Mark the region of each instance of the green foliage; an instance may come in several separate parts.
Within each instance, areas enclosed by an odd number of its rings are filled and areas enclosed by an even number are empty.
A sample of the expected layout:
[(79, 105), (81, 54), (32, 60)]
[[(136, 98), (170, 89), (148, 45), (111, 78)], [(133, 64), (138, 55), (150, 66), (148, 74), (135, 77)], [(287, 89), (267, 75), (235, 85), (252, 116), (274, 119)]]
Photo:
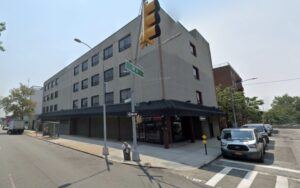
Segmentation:
[[(4, 22), (0, 22), (0, 35), (1, 37), (1, 32), (7, 29), (6, 28), (6, 27)], [(2, 43), (0, 40), (0, 51), (5, 51), (4, 46), (3, 48)]]
[(11, 113), (13, 113), (13, 117), (20, 119), (23, 119), (24, 115), (31, 115), (34, 110), (36, 104), (32, 101), (30, 100), (30, 96), (34, 94), (34, 90), (22, 84), (21, 83), (19, 88), (12, 89), (10, 92), (10, 95), (0, 100), (0, 108), (3, 108), (6, 114)]
[(268, 112), (264, 113), (263, 117), (264, 121), (269, 122), (275, 124), (283, 124), (296, 123), (300, 123), (300, 97), (296, 96), (297, 97), (292, 97), (286, 94), (285, 95), (277, 97), (275, 97), (271, 106), (272, 107)]
[(238, 124), (241, 125), (246, 123), (255, 122), (261, 122), (262, 120), (262, 114), (264, 114), (260, 111), (259, 106), (263, 105), (263, 101), (258, 99), (257, 97), (251, 97), (253, 98), (245, 97), (245, 96), (243, 92), (237, 91), (232, 92), (232, 89), (229, 87), (225, 88), (217, 87), (216, 92), (217, 90), (217, 99), (219, 108), (227, 114), (227, 118), (229, 126), (230, 125), (232, 125), (234, 121), (233, 112), (233, 102), (232, 98), (233, 96), (235, 110)]

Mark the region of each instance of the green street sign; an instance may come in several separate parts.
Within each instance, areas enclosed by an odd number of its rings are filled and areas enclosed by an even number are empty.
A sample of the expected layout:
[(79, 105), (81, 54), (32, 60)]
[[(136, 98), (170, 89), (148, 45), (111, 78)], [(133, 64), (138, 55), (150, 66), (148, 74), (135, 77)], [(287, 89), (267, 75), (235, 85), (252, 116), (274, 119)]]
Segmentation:
[(133, 74), (138, 76), (144, 78), (144, 74), (143, 70), (139, 67), (133, 64), (131, 61), (127, 60), (126, 62), (125, 60), (125, 69), (130, 72), (133, 73)]

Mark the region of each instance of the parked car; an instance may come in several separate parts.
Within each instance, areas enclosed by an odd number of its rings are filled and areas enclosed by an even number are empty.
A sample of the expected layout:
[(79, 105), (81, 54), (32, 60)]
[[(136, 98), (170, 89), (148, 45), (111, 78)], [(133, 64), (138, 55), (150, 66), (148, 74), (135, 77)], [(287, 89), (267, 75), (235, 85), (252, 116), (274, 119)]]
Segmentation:
[(273, 130), (273, 129), (272, 125), (268, 124), (264, 124), (265, 129), (267, 130), (268, 136), (272, 136)]
[(264, 162), (264, 148), (263, 139), (258, 132), (257, 129), (251, 128), (245, 129), (247, 128), (239, 129), (228, 128), (222, 130), (221, 137), (217, 137), (221, 142), (221, 151), (224, 158), (229, 157), (238, 157), (251, 159), (256, 160), (260, 162)]
[(264, 141), (264, 146), (267, 147), (267, 145), (269, 142), (269, 137), (266, 129), (263, 124), (245, 124), (247, 125), (243, 125), (242, 128), (253, 128), (257, 129), (257, 130), (262, 137), (263, 137)]

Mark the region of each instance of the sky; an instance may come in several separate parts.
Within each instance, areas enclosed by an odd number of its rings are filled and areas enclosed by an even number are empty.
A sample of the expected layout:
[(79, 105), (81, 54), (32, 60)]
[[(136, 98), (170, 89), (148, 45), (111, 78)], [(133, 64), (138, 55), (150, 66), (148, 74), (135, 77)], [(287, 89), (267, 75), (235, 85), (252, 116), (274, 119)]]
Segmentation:
[[(255, 84), (257, 83), (289, 79), (300, 78), (300, 19), (300, 0), (186, 0), (160, 0), (161, 7), (176, 20), (181, 22), (188, 30), (196, 28), (206, 39), (210, 43), (213, 65), (229, 62), (244, 80), (255, 77), (259, 79), (244, 83), (245, 93), (248, 97), (257, 96), (265, 101), (264, 110), (269, 109), (274, 96), (279, 96), (287, 93), (293, 96), (300, 96), (300, 80), (287, 81), (268, 84)], [(87, 48), (72, 41), (76, 36), (92, 46), (96, 45), (133, 19), (139, 14), (140, 0), (121, 1), (117, 0), (102, 1), (96, 0), (51, 0), (46, 1), (34, 0), (21, 1), (17, 0), (0, 0), (0, 22), (6, 22), (7, 29), (0, 37), (6, 50), (4, 53), (0, 51), (0, 97), (7, 96), (10, 89), (18, 87), (20, 82), (34, 86), (42, 86), (43, 82), (86, 52)], [(0, 112), (1, 117), (4, 112)]]

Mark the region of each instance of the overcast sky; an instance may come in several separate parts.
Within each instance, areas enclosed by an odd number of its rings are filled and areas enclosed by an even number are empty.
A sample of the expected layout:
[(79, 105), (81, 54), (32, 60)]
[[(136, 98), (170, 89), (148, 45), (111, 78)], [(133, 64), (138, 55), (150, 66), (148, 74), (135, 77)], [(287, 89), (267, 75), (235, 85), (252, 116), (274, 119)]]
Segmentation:
[[(160, 0), (161, 5), (175, 20), (179, 21), (189, 29), (197, 28), (210, 44), (213, 64), (217, 65), (229, 61), (243, 79), (258, 77), (256, 80), (244, 85), (246, 96), (257, 96), (265, 101), (264, 109), (268, 109), (273, 97), (287, 93), (294, 96), (300, 96), (300, 80), (269, 84), (249, 85), (253, 83), (287, 79), (300, 78), (300, 19), (300, 0), (185, 0)], [(44, 81), (87, 51), (85, 47), (74, 42), (73, 38), (78, 37), (87, 42), (92, 46), (96, 45), (137, 16), (139, 11), (140, 0), (121, 1), (117, 0), (102, 1), (96, 0), (50, 0), (46, 1), (34, 0), (19, 1), (15, 0), (0, 0), (0, 21), (6, 21), (7, 29), (0, 38), (6, 49), (5, 53), (0, 52), (0, 96), (6, 96), (11, 88), (18, 87), (20, 82), (37, 86), (41, 86)]]

